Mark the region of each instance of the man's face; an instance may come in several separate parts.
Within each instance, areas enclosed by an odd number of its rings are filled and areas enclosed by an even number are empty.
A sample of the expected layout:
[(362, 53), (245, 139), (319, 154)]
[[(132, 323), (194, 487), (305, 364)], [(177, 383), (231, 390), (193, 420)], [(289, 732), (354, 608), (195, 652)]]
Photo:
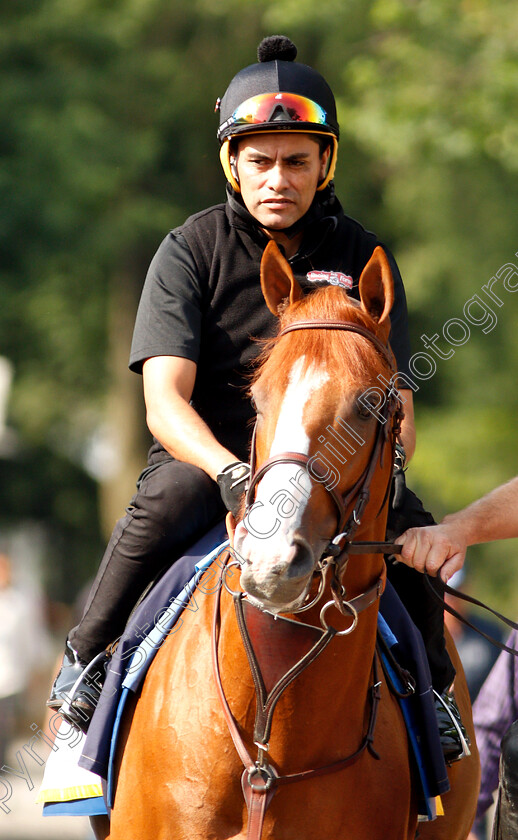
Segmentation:
[(276, 230), (290, 227), (304, 215), (312, 203), (318, 183), (324, 178), (329, 155), (328, 148), (321, 157), (319, 144), (311, 135), (297, 132), (250, 135), (239, 141), (236, 163), (242, 198), (248, 210), (262, 226)]

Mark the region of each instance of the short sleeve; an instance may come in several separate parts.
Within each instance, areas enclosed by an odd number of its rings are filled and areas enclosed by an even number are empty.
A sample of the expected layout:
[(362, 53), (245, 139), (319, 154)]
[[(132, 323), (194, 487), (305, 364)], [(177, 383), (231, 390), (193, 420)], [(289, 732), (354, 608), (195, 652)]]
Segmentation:
[(201, 279), (194, 258), (184, 238), (178, 233), (171, 232), (162, 242), (150, 265), (144, 285), (137, 313), (132, 342), (129, 365), (131, 370), (141, 373), (143, 362), (148, 358), (156, 356), (178, 356), (197, 362), (199, 355), (203, 296)]

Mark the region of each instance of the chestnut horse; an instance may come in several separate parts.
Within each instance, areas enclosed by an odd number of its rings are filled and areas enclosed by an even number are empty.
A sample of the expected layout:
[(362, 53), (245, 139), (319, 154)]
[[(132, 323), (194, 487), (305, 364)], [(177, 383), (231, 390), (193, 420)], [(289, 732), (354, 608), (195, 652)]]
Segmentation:
[[(393, 359), (387, 346), (394, 286), (384, 250), (377, 248), (360, 278), (360, 303), (348, 297), (343, 289), (329, 285), (304, 296), (275, 243), (268, 244), (261, 265), (261, 282), (267, 306), (280, 317), (280, 334), (266, 347), (251, 389), (258, 415), (252, 450), (253, 471), (244, 520), (237, 525), (230, 514), (227, 519), (234, 559), (223, 575), (224, 586), (215, 583), (214, 571), (208, 570), (179, 631), (169, 635), (158, 652), (126, 722), (119, 758), (117, 789), (111, 819), (111, 840), (190, 840), (262, 838), (266, 840), (415, 840), (418, 824), (416, 784), (402, 712), (382, 673), (376, 651), (377, 617), (386, 566), (378, 543), (384, 539), (394, 439), (400, 416), (396, 389), (380, 390), (379, 374), (387, 385), (393, 373)], [(473, 753), (450, 767), (451, 791), (442, 798), (446, 815), (419, 827), (419, 837), (441, 840), (465, 840), (470, 830), (478, 792), (479, 770), (468, 695), (458, 658), (456, 692)]]

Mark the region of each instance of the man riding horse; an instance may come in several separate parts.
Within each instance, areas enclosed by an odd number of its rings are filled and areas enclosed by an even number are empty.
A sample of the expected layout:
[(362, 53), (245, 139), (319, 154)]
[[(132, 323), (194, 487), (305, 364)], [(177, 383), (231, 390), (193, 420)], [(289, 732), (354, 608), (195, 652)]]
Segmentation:
[[(232, 80), (222, 100), (218, 100), (220, 157), (228, 183), (226, 203), (201, 211), (166, 236), (150, 266), (138, 310), (129, 367), (142, 375), (149, 428), (154, 437), (147, 465), (137, 483), (137, 492), (114, 530), (92, 588), (81, 622), (69, 632), (62, 666), (47, 704), (58, 711), (66, 701), (66, 717), (85, 731), (96, 705), (100, 686), (81, 676), (86, 664), (121, 634), (131, 610), (145, 587), (225, 514), (225, 507), (240, 518), (248, 475), (249, 432), (254, 411), (246, 390), (252, 363), (261, 349), (258, 340), (273, 336), (277, 320), (266, 307), (259, 283), (260, 259), (269, 239), (279, 244), (305, 292), (324, 282), (342, 285), (352, 297), (358, 297), (358, 279), (379, 241), (375, 235), (344, 214), (333, 187), (339, 135), (334, 96), (325, 79), (312, 68), (295, 61), (297, 49), (287, 37), (273, 36), (260, 43), (257, 63), (244, 68)], [(429, 659), (443, 747), (449, 762), (463, 755), (454, 718), (460, 719), (451, 688), (455, 672), (444, 646), (442, 604), (430, 594), (422, 575), (398, 563), (388, 573), (423, 636)], [(405, 412), (395, 468), (398, 491), (391, 496), (389, 527), (392, 538), (408, 528), (434, 523), (417, 498), (404, 486), (404, 469), (415, 448), (412, 390), (400, 389)], [(385, 246), (395, 284), (390, 340), (400, 374), (407, 374), (410, 354), (405, 293), (396, 261)]]

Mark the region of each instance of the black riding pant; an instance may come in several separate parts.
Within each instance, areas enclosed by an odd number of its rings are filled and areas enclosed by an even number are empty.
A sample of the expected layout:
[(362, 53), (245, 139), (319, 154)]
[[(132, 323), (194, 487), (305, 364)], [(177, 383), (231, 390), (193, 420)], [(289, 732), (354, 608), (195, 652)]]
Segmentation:
[(116, 524), (91, 589), (80, 624), (69, 633), (69, 640), (84, 661), (88, 661), (121, 635), (131, 611), (142, 593), (163, 568), (172, 564), (195, 542), (226, 514), (217, 484), (202, 470), (188, 463), (167, 459), (144, 470), (137, 483), (137, 490), (128, 507), (125, 515)]
[[(81, 658), (88, 661), (122, 634), (130, 613), (143, 591), (162, 569), (174, 562), (226, 513), (218, 487), (205, 472), (187, 463), (168, 459), (144, 470), (137, 484), (137, 490), (124, 517), (116, 524), (95, 579), (80, 624), (70, 632), (69, 639)], [(389, 565), (389, 577), (423, 636), (432, 674), (433, 687), (439, 692), (453, 681), (454, 671), (444, 646), (442, 603), (433, 598), (421, 574), (401, 564)], [(391, 536), (401, 533), (407, 528), (433, 523), (431, 515), (425, 512), (419, 499), (407, 490), (402, 506), (397, 513), (391, 512), (389, 526)]]

